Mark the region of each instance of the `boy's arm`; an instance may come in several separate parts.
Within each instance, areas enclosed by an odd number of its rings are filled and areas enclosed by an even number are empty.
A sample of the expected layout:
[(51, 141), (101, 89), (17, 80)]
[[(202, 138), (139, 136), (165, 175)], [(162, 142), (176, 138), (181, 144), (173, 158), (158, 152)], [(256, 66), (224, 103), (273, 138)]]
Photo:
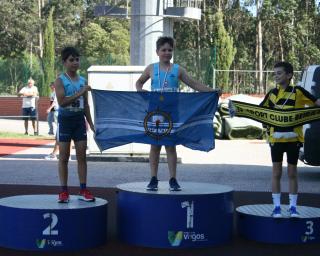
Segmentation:
[(143, 86), (146, 81), (150, 78), (150, 74), (151, 66), (150, 64), (143, 72), (142, 74), (136, 82), (135, 87), (136, 85), (136, 90), (139, 91), (148, 91), (144, 89), (143, 90)]
[(205, 85), (189, 76), (185, 69), (181, 67), (179, 67), (179, 79), (193, 89), (200, 92), (212, 92), (214, 91), (218, 92), (219, 95), (221, 95), (221, 90), (219, 89), (214, 90), (206, 85)]
[(269, 107), (268, 101), (270, 94), (272, 90), (270, 90), (265, 96), (263, 100), (259, 105), (260, 106)]

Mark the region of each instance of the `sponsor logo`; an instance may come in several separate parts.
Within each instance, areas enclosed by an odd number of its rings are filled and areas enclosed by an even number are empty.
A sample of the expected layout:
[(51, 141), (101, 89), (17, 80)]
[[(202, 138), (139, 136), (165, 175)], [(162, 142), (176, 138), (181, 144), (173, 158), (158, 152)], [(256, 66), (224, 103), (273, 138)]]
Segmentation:
[(306, 243), (306, 242), (314, 240), (316, 238), (313, 236), (308, 235), (304, 235), (302, 236), (301, 237), (301, 241)]
[(177, 231), (179, 232), (172, 231), (168, 231), (168, 239), (172, 247), (173, 246), (180, 246), (180, 245), (183, 240), (187, 241), (198, 242), (203, 242), (208, 240), (205, 235), (206, 234), (201, 233), (197, 233), (192, 231), (191, 232)]
[(168, 239), (171, 245), (175, 247), (180, 245), (183, 238), (183, 232), (181, 231), (176, 232), (172, 231), (168, 231)]
[(183, 233), (184, 240), (191, 240), (193, 242), (200, 242), (207, 241), (207, 237), (206, 239), (205, 234), (201, 233), (191, 232), (184, 232), (184, 235)]
[(39, 249), (43, 249), (44, 248), (46, 243), (46, 239), (36, 239), (36, 244)]
[(52, 247), (56, 247), (63, 246), (63, 245), (62, 241), (51, 239), (36, 239), (36, 244), (39, 249), (43, 249), (46, 246)]

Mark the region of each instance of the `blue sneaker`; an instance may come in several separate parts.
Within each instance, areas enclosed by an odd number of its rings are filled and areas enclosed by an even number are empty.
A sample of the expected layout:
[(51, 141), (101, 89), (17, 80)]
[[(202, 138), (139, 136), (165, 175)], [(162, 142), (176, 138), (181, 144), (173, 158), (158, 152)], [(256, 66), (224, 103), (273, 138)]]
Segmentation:
[(290, 215), (290, 217), (295, 218), (299, 218), (300, 216), (300, 215), (297, 211), (295, 206), (291, 206), (288, 210), (288, 211)]
[(158, 180), (156, 176), (153, 176), (150, 181), (148, 185), (147, 186), (146, 190), (151, 191), (157, 191), (158, 189)]
[(271, 216), (274, 218), (281, 218), (282, 216), (281, 211), (281, 207), (280, 206), (276, 206), (273, 210)]
[(170, 185), (169, 190), (172, 191), (181, 191), (181, 188), (176, 179), (177, 178), (172, 177), (169, 181), (169, 187)]

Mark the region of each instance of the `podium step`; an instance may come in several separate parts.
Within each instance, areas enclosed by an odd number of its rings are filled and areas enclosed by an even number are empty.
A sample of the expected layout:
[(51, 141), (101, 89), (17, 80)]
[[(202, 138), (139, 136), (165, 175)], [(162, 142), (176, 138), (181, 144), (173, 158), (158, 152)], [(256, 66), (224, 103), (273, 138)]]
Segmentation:
[(132, 244), (142, 246), (158, 248), (195, 248), (208, 247), (223, 244), (228, 242), (232, 239), (233, 221), (233, 190), (231, 187), (214, 184), (187, 182), (180, 182), (183, 191), (173, 192), (169, 191), (168, 182), (159, 182), (159, 191), (146, 191), (147, 182), (136, 182), (118, 185), (119, 192), (117, 197), (118, 213), (118, 232), (120, 240)]
[(256, 205), (246, 205), (236, 208), (238, 233), (248, 239), (262, 242), (280, 244), (293, 244), (316, 243), (320, 243), (320, 208), (302, 206), (298, 206), (296, 210), (300, 213), (300, 218), (291, 218), (288, 212), (289, 205), (281, 205), (282, 218), (273, 218), (271, 214), (274, 207), (272, 204), (258, 204)]
[(57, 195), (20, 195), (0, 199), (0, 246), (20, 250), (57, 251), (64, 251), (84, 249), (99, 246), (105, 244), (107, 236), (107, 201), (103, 199), (97, 198), (95, 202), (86, 202), (78, 200), (78, 196), (70, 196), (70, 202), (65, 204), (57, 203)]

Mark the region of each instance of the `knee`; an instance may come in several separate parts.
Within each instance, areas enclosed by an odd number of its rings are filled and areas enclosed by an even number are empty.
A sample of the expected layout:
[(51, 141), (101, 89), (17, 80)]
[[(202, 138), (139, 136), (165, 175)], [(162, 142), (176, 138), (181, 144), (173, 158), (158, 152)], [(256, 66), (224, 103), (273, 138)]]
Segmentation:
[(154, 146), (152, 145), (150, 149), (150, 153), (159, 154), (161, 150), (161, 147), (159, 146)]
[(176, 152), (176, 147), (168, 146), (165, 147), (167, 153), (170, 154), (175, 154)]
[(59, 162), (63, 164), (67, 165), (69, 160), (69, 157), (63, 156), (60, 155), (59, 158)]
[(273, 171), (273, 174), (272, 175), (274, 179), (281, 179), (282, 173), (281, 171)]
[(288, 172), (288, 178), (291, 179), (296, 179), (297, 177), (297, 171), (291, 170), (289, 171)]

